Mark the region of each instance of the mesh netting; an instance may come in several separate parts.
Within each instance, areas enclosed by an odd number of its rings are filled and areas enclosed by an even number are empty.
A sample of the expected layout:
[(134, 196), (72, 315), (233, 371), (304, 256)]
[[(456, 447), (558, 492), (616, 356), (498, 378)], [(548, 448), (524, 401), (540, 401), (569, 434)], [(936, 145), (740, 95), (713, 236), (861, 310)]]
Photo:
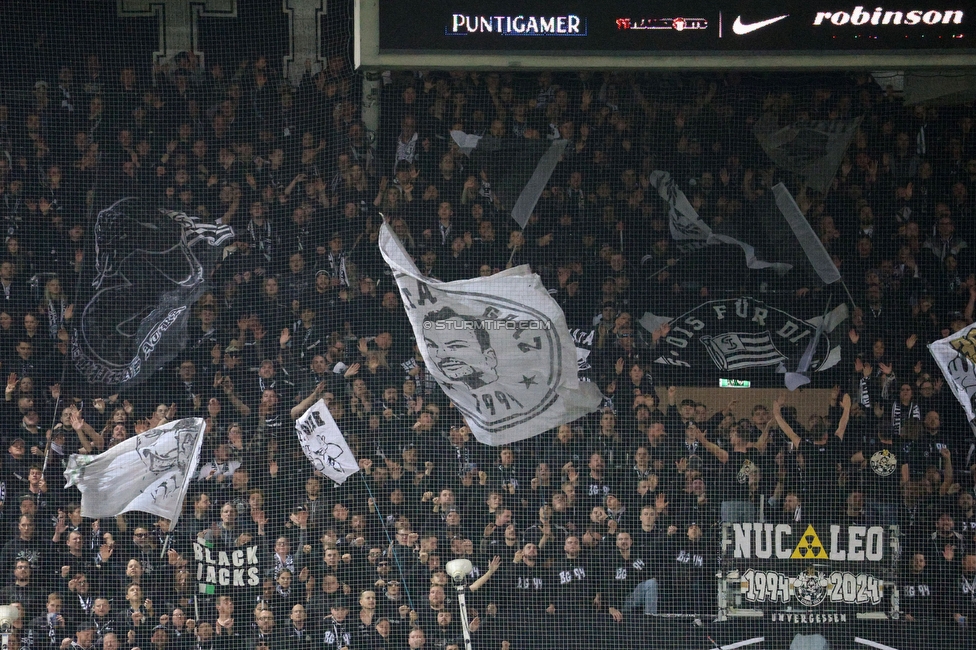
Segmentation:
[[(824, 636), (835, 647), (965, 647), (976, 615), (976, 449), (967, 416), (926, 346), (973, 322), (976, 143), (972, 105), (910, 106), (867, 74), (387, 72), (381, 78), (378, 121), (351, 63), (352, 5), (254, 1), (7, 3), (0, 87), (0, 200), (4, 228), (0, 354), (4, 374), (0, 601), (18, 605), (12, 648), (204, 648), (464, 648), (466, 626), (475, 648), (814, 647)], [(435, 379), (446, 373), (475, 390), (460, 351), (430, 373), (416, 344), (401, 293), (377, 246), (386, 220), (424, 275), (444, 281), (484, 277), (527, 263), (565, 314), (581, 377), (605, 395), (596, 413), (501, 447), (481, 444)], [(207, 422), (202, 451), (177, 525), (139, 509), (94, 521), (81, 515), (81, 494), (62, 479), (70, 454), (98, 456), (165, 422), (193, 417)], [(325, 474), (342, 465), (342, 450), (310, 463), (296, 438), (294, 421), (321, 397), (362, 469), (337, 486)], [(510, 212), (553, 140), (569, 141), (523, 228)], [(532, 395), (537, 361), (522, 363), (524, 391), (474, 399), (493, 414)], [(827, 254), (812, 255), (797, 242), (802, 221)], [(976, 349), (966, 337), (957, 346), (965, 376)], [(102, 484), (103, 496), (133, 477), (120, 472)], [(447, 562), (466, 558), (456, 592)], [(148, 474), (169, 458), (144, 453)], [(528, 338), (512, 350), (538, 350)]]

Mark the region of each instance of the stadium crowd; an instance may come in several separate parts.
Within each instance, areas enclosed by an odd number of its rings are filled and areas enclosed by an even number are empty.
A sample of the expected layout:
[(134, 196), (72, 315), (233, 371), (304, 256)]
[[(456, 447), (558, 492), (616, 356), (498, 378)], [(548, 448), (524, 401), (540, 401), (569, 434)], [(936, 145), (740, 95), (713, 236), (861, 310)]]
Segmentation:
[[(233, 72), (186, 54), (144, 76), (133, 66), (91, 55), (63, 63), (23, 91), (0, 97), (0, 207), (4, 229), (0, 353), (4, 376), (0, 601), (20, 607), (13, 648), (131, 649), (463, 648), (460, 613), (444, 563), (459, 556), (473, 562), (468, 612), (475, 648), (597, 647), (628, 622), (649, 614), (715, 614), (720, 522), (759, 521), (901, 526), (900, 608), (905, 618), (967, 633), (976, 625), (976, 462), (972, 432), (925, 346), (975, 320), (976, 148), (973, 108), (906, 107), (866, 75), (784, 78), (744, 75), (393, 73), (384, 78), (380, 124), (374, 134), (360, 120), (360, 82), (341, 56), (308, 70), (297, 88), (286, 82), (268, 57), (244, 60)], [(652, 361), (669, 327), (647, 332), (637, 322), (645, 310), (767, 288), (771, 280), (679, 252), (669, 234), (666, 206), (647, 183), (653, 169), (669, 170), (707, 223), (749, 231), (754, 205), (781, 178), (799, 190), (795, 178), (771, 165), (752, 135), (752, 125), (768, 114), (779, 120), (864, 118), (828, 194), (798, 190), (798, 200), (856, 299), (831, 397), (804, 423), (785, 399), (705, 405), (688, 399)], [(501, 449), (480, 445), (429, 375), (376, 242), (382, 220), (389, 221), (425, 274), (447, 282), (530, 263), (562, 306), (580, 349), (580, 372), (608, 396), (600, 413)], [(75, 290), (90, 255), (91, 225), (98, 208), (127, 195), (235, 228), (208, 293), (195, 305), (184, 352), (137, 389), (121, 394), (94, 390), (76, 378), (70, 356)], [(81, 517), (78, 492), (61, 487), (66, 455), (99, 452), (165, 421), (194, 416), (207, 420), (205, 450), (179, 524), (134, 513), (96, 522)], [(571, 143), (525, 229), (500, 212), (488, 169), (476, 169), (448, 134), (451, 129), (503, 138), (567, 138)], [(324, 398), (363, 470), (340, 487), (314, 472), (294, 439), (293, 420), (318, 398)], [(198, 565), (203, 548), (214, 553), (255, 548), (261, 564), (257, 584), (200, 594)], [(826, 288), (783, 280), (776, 298), (819, 313)]]

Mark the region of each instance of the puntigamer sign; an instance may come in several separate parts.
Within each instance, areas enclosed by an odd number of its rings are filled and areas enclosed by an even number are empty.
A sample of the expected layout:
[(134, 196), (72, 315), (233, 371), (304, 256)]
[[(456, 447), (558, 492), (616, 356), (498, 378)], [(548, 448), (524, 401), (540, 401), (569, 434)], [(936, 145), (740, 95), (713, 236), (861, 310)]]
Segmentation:
[(725, 553), (728, 557), (728, 546), (732, 545), (732, 557), (736, 559), (785, 560), (794, 560), (822, 562), (880, 562), (885, 559), (889, 532), (881, 526), (854, 526), (831, 525), (822, 527), (826, 538), (812, 525), (796, 527), (789, 524), (755, 523), (735, 523), (730, 526), (732, 535), (723, 542)]

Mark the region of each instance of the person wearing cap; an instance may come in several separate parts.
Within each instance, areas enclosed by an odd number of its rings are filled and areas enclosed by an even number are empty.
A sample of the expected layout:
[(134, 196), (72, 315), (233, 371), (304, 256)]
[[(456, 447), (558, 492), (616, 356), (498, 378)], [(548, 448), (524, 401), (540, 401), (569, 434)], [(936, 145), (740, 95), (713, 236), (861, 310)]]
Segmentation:
[(325, 253), (317, 258), (316, 263), (317, 268), (316, 275), (324, 271), (329, 279), (329, 284), (334, 290), (343, 287), (349, 288), (353, 286), (349, 271), (352, 269), (352, 262), (344, 248), (344, 237), (342, 231), (334, 230), (329, 237)]
[(169, 631), (166, 626), (161, 624), (154, 627), (151, 632), (149, 650), (167, 650), (171, 647), (169, 643)]
[(329, 609), (330, 615), (326, 617), (322, 624), (322, 642), (324, 647), (329, 650), (340, 650), (344, 648), (354, 648), (352, 643), (354, 638), (349, 626), (346, 621), (351, 605), (350, 599), (344, 595), (338, 595), (331, 601)]
[(61, 642), (60, 650), (90, 650), (95, 647), (95, 628), (89, 620), (85, 619), (76, 622), (74, 640), (65, 639)]
[(7, 483), (7, 491), (22, 490), (27, 487), (31, 459), (27, 455), (27, 445), (22, 435), (16, 435), (9, 441), (7, 452), (3, 460), (2, 465), (5, 479)]
[[(714, 567), (714, 553), (709, 542), (703, 537), (703, 526), (696, 521), (692, 521), (686, 525), (680, 526), (670, 525), (667, 532), (665, 577), (663, 593), (660, 597), (665, 604), (664, 611), (685, 614), (707, 614), (715, 608), (714, 586), (706, 579)], [(710, 517), (703, 521), (712, 522), (716, 521), (715, 517)]]

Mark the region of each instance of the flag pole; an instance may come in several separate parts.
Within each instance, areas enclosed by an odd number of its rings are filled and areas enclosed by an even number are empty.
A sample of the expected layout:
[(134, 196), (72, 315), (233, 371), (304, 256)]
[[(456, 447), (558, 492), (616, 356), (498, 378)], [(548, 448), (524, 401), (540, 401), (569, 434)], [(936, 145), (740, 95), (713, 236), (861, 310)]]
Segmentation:
[(648, 280), (652, 279), (663, 272), (671, 268), (681, 261), (682, 258), (676, 258), (674, 264), (666, 263), (663, 267), (646, 278)]
[[(519, 246), (512, 246), (512, 254), (508, 256), (508, 263), (505, 267), (512, 267), (512, 260), (515, 259), (515, 254), (518, 249), (522, 247)], [(525, 232), (526, 231), (522, 230), (522, 245), (523, 247), (525, 244)]]
[(841, 278), (841, 283), (849, 300), (854, 307), (858, 308), (857, 304), (843, 278)]
[(360, 475), (368, 494), (374, 505), (374, 509), (380, 524), (390, 545), (390, 548), (394, 558), (404, 591), (407, 597), (411, 610), (415, 609), (404, 572), (398, 555), (396, 551), (396, 545), (390, 536), (380, 511), (379, 505), (375, 498), (367, 480), (366, 479), (363, 472), (359, 472)]

